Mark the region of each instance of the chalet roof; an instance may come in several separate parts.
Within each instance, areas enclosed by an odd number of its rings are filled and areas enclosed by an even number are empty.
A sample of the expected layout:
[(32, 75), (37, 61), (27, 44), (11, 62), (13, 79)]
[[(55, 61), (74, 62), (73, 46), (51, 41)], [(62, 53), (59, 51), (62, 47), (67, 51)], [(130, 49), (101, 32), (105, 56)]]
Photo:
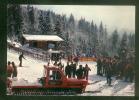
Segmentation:
[(63, 41), (63, 39), (56, 35), (33, 35), (23, 34), (23, 36), (26, 40), (31, 41)]

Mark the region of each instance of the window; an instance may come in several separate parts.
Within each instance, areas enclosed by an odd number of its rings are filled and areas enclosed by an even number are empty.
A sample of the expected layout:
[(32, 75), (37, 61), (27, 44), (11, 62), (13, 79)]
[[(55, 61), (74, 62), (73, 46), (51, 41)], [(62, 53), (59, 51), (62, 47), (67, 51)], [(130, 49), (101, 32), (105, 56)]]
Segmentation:
[(60, 80), (61, 79), (61, 75), (59, 71), (56, 71), (50, 70), (49, 76), (51, 77), (48, 79), (53, 80)]

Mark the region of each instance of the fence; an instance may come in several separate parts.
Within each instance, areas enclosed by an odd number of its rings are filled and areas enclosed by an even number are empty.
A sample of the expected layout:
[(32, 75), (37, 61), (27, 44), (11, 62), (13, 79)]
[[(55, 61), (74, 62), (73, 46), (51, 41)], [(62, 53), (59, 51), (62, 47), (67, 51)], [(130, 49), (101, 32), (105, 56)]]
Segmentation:
[(48, 53), (40, 53), (39, 51), (37, 52), (33, 52), (25, 50), (22, 49), (14, 46), (10, 44), (7, 44), (8, 48), (9, 51), (13, 51), (18, 53), (19, 55), (22, 51), (24, 54), (25, 55), (31, 57), (35, 59), (46, 61), (48, 61), (49, 60)]
[(79, 59), (81, 62), (86, 61), (96, 61), (97, 59), (93, 57), (80, 57), (80, 59)]

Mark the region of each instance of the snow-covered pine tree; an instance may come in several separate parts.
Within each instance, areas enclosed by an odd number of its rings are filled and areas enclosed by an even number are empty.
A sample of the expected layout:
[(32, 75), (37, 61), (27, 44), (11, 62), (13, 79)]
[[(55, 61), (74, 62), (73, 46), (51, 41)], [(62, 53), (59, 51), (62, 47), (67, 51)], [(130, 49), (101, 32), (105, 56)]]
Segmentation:
[(112, 38), (111, 36), (112, 40), (112, 48), (111, 49), (113, 50), (118, 49), (117, 46), (118, 40), (119, 42), (119, 37), (117, 29), (113, 31), (115, 32), (112, 33)]
[(135, 48), (135, 34), (131, 33), (128, 35), (128, 47), (131, 49)]
[(63, 38), (62, 33), (61, 25), (61, 21), (60, 16), (57, 16), (57, 19), (55, 24), (54, 33), (55, 31), (57, 35)]
[(75, 27), (75, 22), (74, 17), (71, 13), (69, 20), (68, 19), (69, 29), (68, 31), (70, 31), (72, 35), (73, 33), (74, 35)]
[(17, 37), (22, 33), (23, 19), (21, 13), (21, 9), (20, 5), (16, 4), (11, 4), (9, 5), (8, 6), (8, 10), (7, 8), (8, 12), (8, 16), (7, 20), (8, 18), (7, 22), (8, 20), (7, 24), (8, 22), (7, 26), (8, 30), (8, 34), (11, 34), (12, 33), (11, 37), (17, 38), (15, 37)]
[(78, 22), (78, 27), (80, 32), (83, 32), (85, 19), (81, 18)]
[(10, 4), (8, 5), (7, 6), (7, 33), (8, 37), (10, 37), (14, 35), (14, 24), (15, 22), (13, 14), (14, 8), (14, 6)]
[(99, 44), (100, 54), (103, 54), (104, 50), (103, 51), (104, 39), (104, 27), (102, 21), (101, 22), (99, 26), (98, 36), (98, 40)]
[(29, 25), (28, 29), (29, 33), (29, 34), (33, 34), (35, 30), (34, 25), (35, 23), (34, 10), (33, 6), (27, 5), (27, 11), (28, 17), (29, 21), (28, 19), (29, 23), (28, 21)]
[(127, 33), (126, 32), (122, 35), (122, 39), (120, 45), (119, 52), (119, 56), (122, 60), (126, 60), (127, 50)]
[[(93, 36), (94, 42), (94, 47), (93, 48), (94, 50), (93, 51), (97, 54), (95, 55), (99, 55), (99, 48), (98, 35), (98, 28), (96, 24), (94, 26), (94, 31), (95, 35)], [(96, 34), (96, 38), (95, 36)], [(94, 40), (94, 38), (95, 38), (95, 39)]]
[(39, 16), (38, 20), (39, 18), (39, 24), (38, 28), (40, 29), (40, 33), (43, 34), (45, 33), (45, 26), (44, 28), (45, 25), (43, 15), (43, 11), (41, 9)]
[(93, 22), (93, 21), (92, 19), (91, 26), (90, 25), (91, 29), (90, 27), (91, 31), (90, 29), (91, 33), (90, 31), (91, 35), (89, 36), (91, 40), (90, 39), (91, 45), (93, 48), (94, 48), (96, 44), (97, 40), (97, 33), (95, 31), (95, 26)]
[(108, 34), (106, 24), (104, 30), (103, 45), (104, 51), (104, 55), (107, 56), (109, 55), (108, 48), (108, 44), (109, 46), (108, 41), (109, 43), (108, 38)]
[(50, 34), (48, 35), (52, 34), (53, 30), (52, 31), (52, 26), (50, 18), (50, 11), (49, 10), (45, 12), (44, 15), (44, 24), (45, 30), (45, 34)]
[(67, 30), (67, 26), (66, 28), (67, 22), (67, 20), (66, 15), (62, 15), (62, 20), (61, 18), (62, 22), (62, 29), (64, 32), (64, 34)]
[(71, 50), (70, 45), (71, 44), (70, 41), (69, 33), (67, 31), (65, 41), (65, 49), (66, 53), (68, 56), (71, 55), (71, 51), (70, 48)]

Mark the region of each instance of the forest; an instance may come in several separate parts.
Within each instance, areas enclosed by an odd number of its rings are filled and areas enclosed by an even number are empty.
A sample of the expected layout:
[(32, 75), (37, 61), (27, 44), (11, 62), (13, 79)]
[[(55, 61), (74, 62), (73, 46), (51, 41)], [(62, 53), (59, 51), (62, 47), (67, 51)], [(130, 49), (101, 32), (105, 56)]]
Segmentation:
[(74, 16), (72, 13), (69, 17), (65, 14), (61, 15), (60, 14), (56, 14), (56, 12), (49, 10), (41, 10), (30, 5), (22, 6), (23, 5), (9, 4), (11, 5), (7, 5), (7, 38), (16, 41), (20, 42), (20, 39), (23, 33), (24, 34), (53, 35), (57, 35), (63, 39), (64, 39), (64, 43), (59, 46), (68, 54), (71, 54), (90, 57), (91, 56), (118, 56), (122, 56), (121, 54), (123, 50), (125, 50), (127, 54), (127, 55), (132, 56), (135, 51), (135, 33), (133, 32), (124, 31), (122, 34), (118, 29), (114, 29), (112, 33), (108, 33), (108, 27), (105, 27), (107, 23), (103, 23), (103, 19), (99, 25), (94, 22), (93, 17), (91, 22), (89, 22), (84, 18), (82, 16), (80, 20), (75, 20)]

